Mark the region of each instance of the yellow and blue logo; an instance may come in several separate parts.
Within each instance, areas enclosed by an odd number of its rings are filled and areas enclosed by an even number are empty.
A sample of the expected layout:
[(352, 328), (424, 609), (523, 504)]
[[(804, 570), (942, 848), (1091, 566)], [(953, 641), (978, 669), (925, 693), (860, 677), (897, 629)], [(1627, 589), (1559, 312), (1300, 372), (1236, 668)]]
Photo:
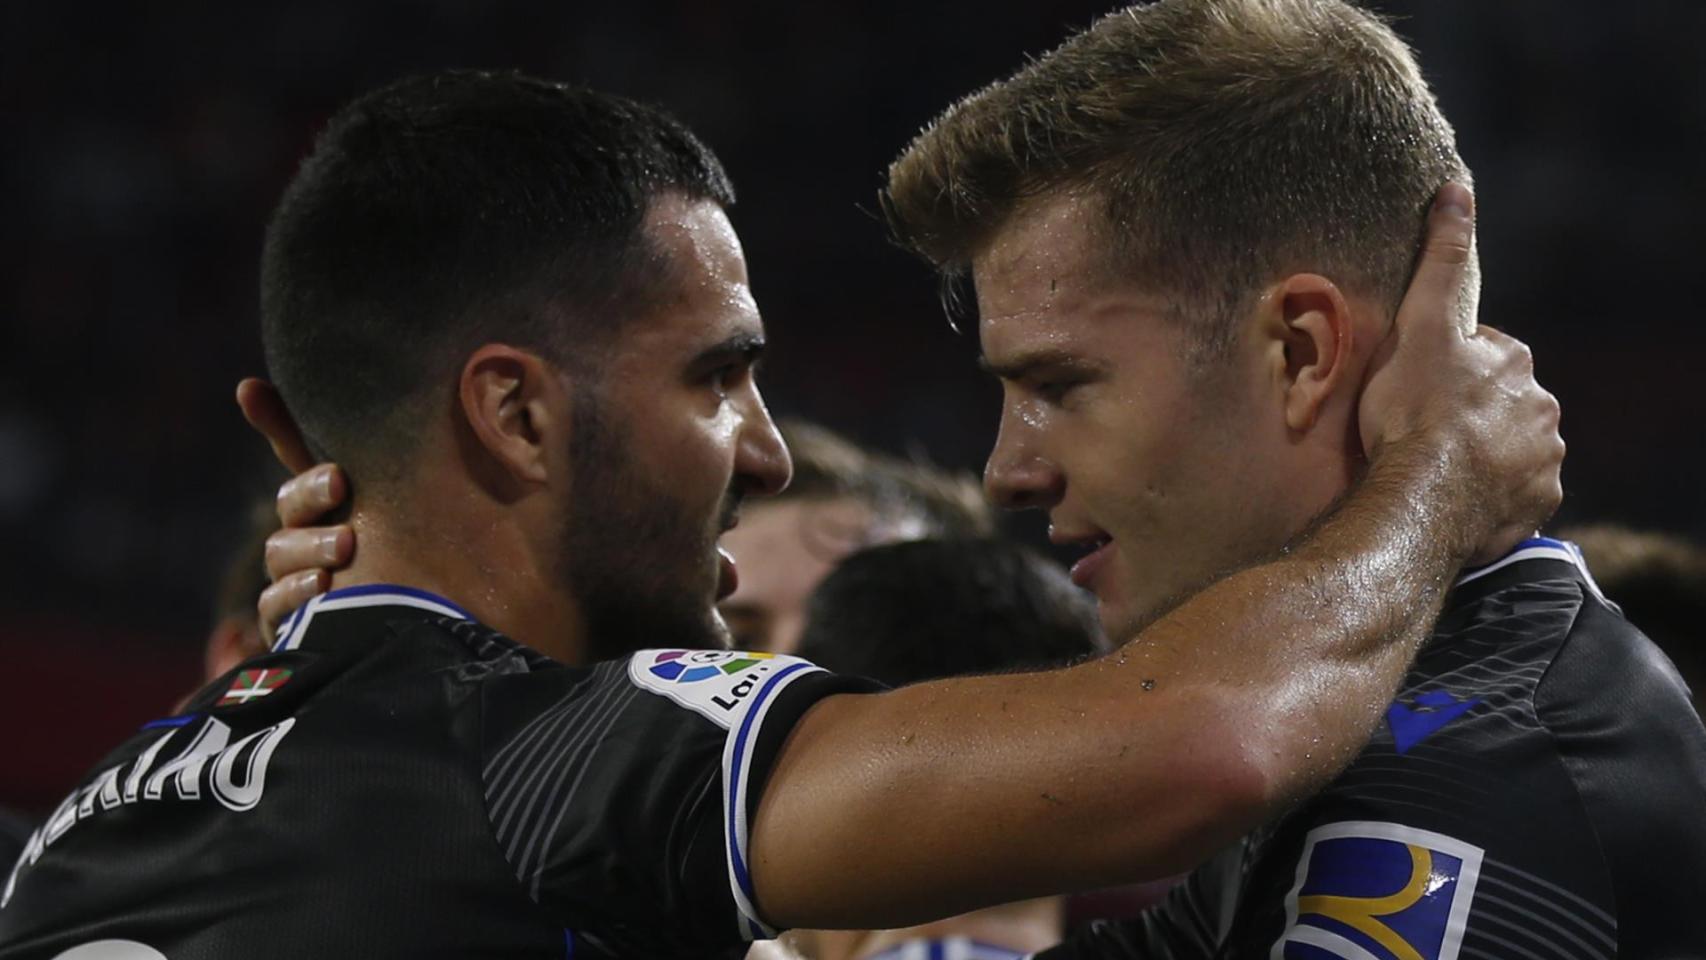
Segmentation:
[(1287, 898), (1287, 929), (1271, 951), (1272, 960), (1456, 960), (1467, 923), (1483, 856), (1482, 849), (1445, 835), (1385, 822), (1339, 822), (1316, 828), (1307, 835), (1294, 886)]

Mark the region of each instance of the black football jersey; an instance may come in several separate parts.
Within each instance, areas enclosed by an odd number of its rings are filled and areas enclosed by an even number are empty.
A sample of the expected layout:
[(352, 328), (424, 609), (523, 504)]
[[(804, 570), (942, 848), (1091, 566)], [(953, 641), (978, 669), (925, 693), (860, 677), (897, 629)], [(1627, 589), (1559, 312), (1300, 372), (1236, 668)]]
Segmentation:
[(1040, 958), (1236, 958), (1240, 960), (1665, 960), (1706, 957), (1706, 735), (1670, 662), (1600, 595), (1573, 545), (1537, 537), (1500, 562), (1462, 577), (1376, 736), (1331, 786), (1192, 874), (1159, 906), (1135, 921), (1099, 923)]
[(24, 846), (30, 831), (25, 821), (22, 817), (0, 807), (0, 864), (8, 864), (14, 862)]
[(105, 759), (33, 834), (0, 894), (0, 960), (212, 960), (216, 958), (389, 957), (642, 958), (742, 956), (747, 941), (771, 934), (756, 912), (747, 868), (748, 824), (781, 743), (801, 715), (824, 695), (871, 687), (834, 676), (796, 658), (724, 651), (650, 650), (587, 668), (563, 666), (478, 624), (448, 600), (403, 587), (367, 586), (329, 592), (292, 615), (273, 652), (247, 662), (197, 695), (183, 714), (149, 724)]

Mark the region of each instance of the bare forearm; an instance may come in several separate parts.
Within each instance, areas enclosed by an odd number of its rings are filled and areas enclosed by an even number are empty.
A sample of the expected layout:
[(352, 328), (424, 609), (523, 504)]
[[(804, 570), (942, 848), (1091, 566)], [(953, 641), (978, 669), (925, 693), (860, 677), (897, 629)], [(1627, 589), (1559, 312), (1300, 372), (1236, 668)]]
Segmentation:
[(1333, 516), (1284, 556), (1229, 577), (1182, 604), (1111, 656), (1065, 671), (944, 681), (873, 697), (833, 698), (803, 724), (779, 766), (780, 804), (768, 793), (757, 827), (761, 876), (770, 845), (799, 844), (822, 862), (858, 862), (847, 884), (776, 896), (777, 922), (888, 927), (1000, 901), (1099, 884), (1155, 878), (1190, 866), (1334, 774), (1363, 742), (1423, 634), (1477, 524), (1461, 491), (1451, 487), (1451, 457), (1419, 446), (1386, 450), (1364, 484)]
[(1463, 480), (1465, 473), (1452, 447), (1414, 440), (1387, 448), (1352, 495), (1286, 554), (1228, 577), (1184, 603), (1126, 645), (1115, 659), (1121, 671), (1139, 673), (1138, 685), (1212, 683), (1239, 694), (1251, 762), (1264, 780), (1264, 805), (1272, 810), (1320, 787), (1362, 747), (1422, 639), (1427, 635), (1456, 571), (1491, 525)]

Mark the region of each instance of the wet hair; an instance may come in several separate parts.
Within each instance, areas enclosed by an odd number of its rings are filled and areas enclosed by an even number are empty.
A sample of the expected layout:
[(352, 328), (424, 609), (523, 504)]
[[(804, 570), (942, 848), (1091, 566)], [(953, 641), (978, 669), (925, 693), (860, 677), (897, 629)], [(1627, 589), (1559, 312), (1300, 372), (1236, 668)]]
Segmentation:
[(820, 584), (810, 599), (799, 655), (832, 671), (870, 677), (894, 686), (960, 675), (1058, 667), (1087, 658), (1105, 650), (1092, 603), (1057, 565), (1015, 544), (992, 539), (914, 541), (871, 548), (850, 556)]
[(1239, 313), (1261, 286), (1297, 269), (1312, 270), (1395, 311), (1409, 278), (1431, 200), (1445, 180), (1468, 180), (1452, 134), (1407, 47), (1380, 19), (1341, 0), (1162, 0), (1111, 13), (1017, 73), (957, 102), (927, 127), (892, 164), (880, 200), (895, 238), (951, 274), (963, 273), (1004, 225), (1035, 202), (1080, 194), (1091, 202), (1107, 274), (1146, 283), (1167, 296), (1193, 347), (1204, 356), (1225, 353)]
[(420, 419), (451, 399), (453, 377), (467, 353), (490, 340), (535, 349), (554, 362), (590, 370), (627, 320), (647, 313), (670, 284), (670, 268), (642, 231), (648, 207), (665, 192), (732, 205), (734, 191), (717, 158), (682, 124), (655, 107), (577, 86), (507, 73), (455, 71), (404, 79), (360, 97), (334, 115), (281, 199), (268, 227), (262, 261), (262, 335), (268, 370), (317, 455), (338, 461), (357, 483), (393, 479), (404, 471)]

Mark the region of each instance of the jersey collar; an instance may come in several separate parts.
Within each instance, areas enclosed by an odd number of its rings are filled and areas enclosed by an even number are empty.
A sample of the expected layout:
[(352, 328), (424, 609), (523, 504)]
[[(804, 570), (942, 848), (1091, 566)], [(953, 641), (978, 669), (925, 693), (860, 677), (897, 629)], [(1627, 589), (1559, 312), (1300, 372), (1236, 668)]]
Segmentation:
[(408, 607), (426, 611), (435, 615), (471, 621), (474, 617), (454, 602), (425, 590), (393, 584), (366, 584), (334, 590), (314, 598), (291, 614), (280, 628), (274, 651), (297, 649), (310, 623), (318, 613), (360, 608), (383, 607)]
[(1580, 548), (1575, 543), (1536, 535), (1520, 543), (1509, 553), (1492, 563), (1463, 570), (1453, 585), (1453, 597), (1500, 588), (1514, 582), (1533, 580), (1543, 576), (1561, 575), (1580, 580), (1599, 601), (1607, 602), (1588, 568)]

